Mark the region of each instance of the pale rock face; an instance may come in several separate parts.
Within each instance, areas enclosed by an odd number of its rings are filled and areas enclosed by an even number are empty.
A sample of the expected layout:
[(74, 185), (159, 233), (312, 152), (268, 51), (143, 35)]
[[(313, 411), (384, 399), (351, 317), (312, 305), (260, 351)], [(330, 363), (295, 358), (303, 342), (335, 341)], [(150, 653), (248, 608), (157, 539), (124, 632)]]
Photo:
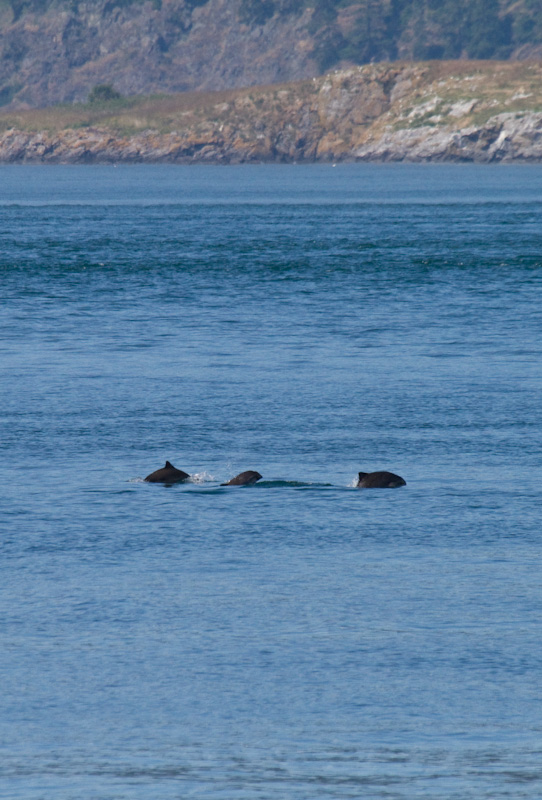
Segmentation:
[(17, 19), (0, 18), (0, 88), (14, 86), (13, 106), (43, 107), (62, 102), (84, 102), (93, 87), (101, 83), (113, 84), (117, 90), (126, 95), (232, 88), (307, 78), (317, 74), (317, 68), (311, 57), (312, 43), (307, 47), (306, 34), (311, 11), (303, 8), (298, 14), (272, 18), (262, 26), (247, 27), (239, 19), (240, 0), (211, 0), (198, 4), (175, 0), (117, 5), (106, 0), (77, 0), (61, 11), (55, 3), (44, 13), (26, 13)]
[[(532, 88), (542, 83), (542, 66), (525, 68), (528, 72), (517, 74), (518, 65), (501, 65), (500, 82), (510, 76), (510, 93), (498, 105), (490, 91), (482, 98), (479, 87), (464, 71), (446, 81), (439, 65), (435, 79), (426, 66), (381, 64), (340, 71), (309, 81), (206, 95), (182, 95), (165, 99), (166, 105), (153, 107), (151, 102), (111, 114), (109, 124), (106, 119), (76, 127), (58, 124), (55, 132), (35, 128), (36, 111), (5, 116), (12, 126), (0, 134), (0, 162), (68, 163), (155, 162), (197, 163), (222, 163), (336, 161), (467, 161), (484, 163), (498, 161), (542, 161), (542, 115), (538, 96), (526, 90), (520, 99), (511, 79), (529, 78)], [(412, 109), (425, 109), (422, 115), (412, 113)], [(438, 121), (432, 113), (438, 105)], [(408, 95), (404, 90), (408, 82), (411, 86)]]

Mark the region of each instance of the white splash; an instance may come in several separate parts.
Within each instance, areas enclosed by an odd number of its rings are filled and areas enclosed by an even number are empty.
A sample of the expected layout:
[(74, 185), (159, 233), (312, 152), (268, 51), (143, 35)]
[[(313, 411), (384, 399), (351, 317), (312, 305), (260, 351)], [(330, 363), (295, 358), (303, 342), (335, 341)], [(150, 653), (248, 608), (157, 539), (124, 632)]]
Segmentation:
[(198, 472), (191, 475), (189, 482), (197, 484), (201, 484), (212, 481), (214, 481), (217, 479), (215, 477), (206, 471), (201, 471), (203, 472)]

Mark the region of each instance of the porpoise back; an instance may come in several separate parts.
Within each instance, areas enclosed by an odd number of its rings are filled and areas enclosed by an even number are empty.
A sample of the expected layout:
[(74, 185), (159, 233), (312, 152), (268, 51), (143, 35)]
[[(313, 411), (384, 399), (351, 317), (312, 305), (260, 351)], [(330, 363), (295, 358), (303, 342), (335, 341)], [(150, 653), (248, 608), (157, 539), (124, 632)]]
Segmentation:
[(167, 460), (163, 468), (157, 470), (149, 475), (144, 479), (146, 482), (175, 483), (189, 479), (190, 475), (183, 471), (176, 468)]
[(369, 473), (359, 472), (357, 487), (360, 488), (395, 488), (406, 485), (406, 481), (398, 475), (387, 471), (377, 471)]
[(255, 471), (248, 470), (239, 474), (226, 483), (221, 484), (221, 486), (241, 486), (250, 485), (255, 483), (262, 478), (261, 474)]

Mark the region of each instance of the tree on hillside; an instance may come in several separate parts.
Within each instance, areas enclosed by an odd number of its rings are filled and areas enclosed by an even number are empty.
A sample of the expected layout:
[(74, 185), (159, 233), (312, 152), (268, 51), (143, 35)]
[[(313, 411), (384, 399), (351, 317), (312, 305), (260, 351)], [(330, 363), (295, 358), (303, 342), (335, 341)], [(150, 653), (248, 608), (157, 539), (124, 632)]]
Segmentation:
[(99, 84), (92, 89), (88, 97), (88, 102), (92, 104), (114, 101), (119, 99), (123, 96), (109, 84)]

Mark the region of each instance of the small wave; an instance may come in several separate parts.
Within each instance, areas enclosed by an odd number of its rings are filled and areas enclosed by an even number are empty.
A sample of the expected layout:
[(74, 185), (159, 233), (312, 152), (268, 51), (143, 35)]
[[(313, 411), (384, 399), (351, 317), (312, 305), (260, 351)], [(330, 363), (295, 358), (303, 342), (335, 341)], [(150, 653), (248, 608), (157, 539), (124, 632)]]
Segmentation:
[(332, 487), (334, 484), (326, 483), (317, 483), (296, 481), (278, 480), (261, 480), (257, 483), (253, 485), (258, 488), (295, 488), (310, 489)]

